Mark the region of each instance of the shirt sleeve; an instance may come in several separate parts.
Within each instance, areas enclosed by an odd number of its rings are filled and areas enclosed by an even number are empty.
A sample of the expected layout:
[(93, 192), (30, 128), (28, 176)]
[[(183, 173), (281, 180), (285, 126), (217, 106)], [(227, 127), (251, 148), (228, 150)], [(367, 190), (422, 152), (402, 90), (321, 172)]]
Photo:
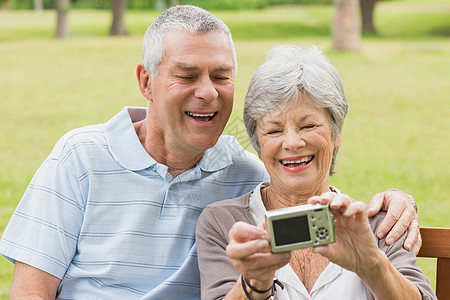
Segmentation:
[[(390, 262), (396, 270), (398, 270), (403, 276), (414, 284), (419, 290), (422, 296), (422, 299), (427, 300), (438, 299), (432, 289), (428, 278), (423, 273), (421, 269), (417, 264), (417, 259), (413, 251), (404, 250), (403, 244), (407, 235), (406, 231), (395, 243), (390, 246), (386, 244), (385, 238), (381, 239), (378, 239), (378, 246), (387, 256)], [(374, 233), (383, 220), (386, 214), (384, 211), (369, 219)], [(372, 294), (368, 299), (374, 299)]]
[(51, 155), (40, 167), (33, 178), (11, 219), (0, 241), (0, 253), (12, 262), (16, 260), (40, 269), (61, 279), (64, 275), (76, 251), (78, 237), (83, 220), (84, 210), (84, 203), (80, 186), (79, 179), (74, 171), (72, 152), (70, 150), (57, 157)]
[(228, 225), (222, 222), (218, 222), (213, 209), (207, 206), (202, 213), (197, 223), (196, 239), (198, 254), (198, 259), (201, 281), (201, 299), (209, 300), (214, 299), (221, 299), (225, 297), (228, 292), (232, 290), (236, 282), (240, 275), (239, 271), (235, 269), (230, 258), (226, 254), (226, 247), (228, 244), (228, 233), (232, 225), (236, 221), (232, 215), (225, 209), (220, 211), (220, 220), (229, 219)]

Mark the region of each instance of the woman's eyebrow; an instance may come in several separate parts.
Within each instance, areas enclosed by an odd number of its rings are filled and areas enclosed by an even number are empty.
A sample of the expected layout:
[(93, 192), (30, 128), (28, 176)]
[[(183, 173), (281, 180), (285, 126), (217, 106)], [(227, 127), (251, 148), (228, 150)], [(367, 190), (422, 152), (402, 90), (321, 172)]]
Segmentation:
[[(282, 125), (283, 123), (284, 122), (275, 119), (268, 119), (270, 120), (266, 120), (261, 124), (265, 124)], [(310, 115), (306, 115), (300, 118), (297, 122), (300, 123), (304, 121), (309, 118), (315, 116), (312, 114), (308, 114)], [(283, 113), (281, 112), (278, 114), (280, 115)]]

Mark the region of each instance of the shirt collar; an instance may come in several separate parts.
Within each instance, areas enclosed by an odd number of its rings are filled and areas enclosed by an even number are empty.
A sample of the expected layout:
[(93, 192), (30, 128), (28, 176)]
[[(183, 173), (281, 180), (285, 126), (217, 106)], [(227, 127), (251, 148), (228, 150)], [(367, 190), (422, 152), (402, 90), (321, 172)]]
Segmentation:
[(201, 160), (199, 161), (198, 165), (202, 171), (208, 172), (212, 172), (217, 171), (226, 167), (232, 164), (232, 159), (231, 152), (233, 148), (232, 143), (236, 141), (227, 136), (221, 136), (216, 144), (205, 152)]
[(104, 132), (111, 152), (115, 160), (126, 169), (134, 171), (142, 170), (150, 167), (157, 163), (147, 152), (140, 142), (135, 130), (133, 123), (145, 119), (146, 115), (146, 108), (132, 107), (126, 107), (110, 120), (104, 124)]
[[(136, 107), (126, 107), (110, 120), (104, 124), (104, 131), (111, 152), (116, 161), (126, 169), (134, 171), (142, 170), (150, 167), (158, 163), (148, 154), (137, 137), (133, 123), (145, 119), (147, 113), (146, 108)], [(198, 165), (202, 171), (209, 172), (217, 171), (226, 167), (232, 164), (232, 158), (230, 152), (230, 147), (229, 142), (233, 142), (238, 143), (233, 139), (222, 136), (214, 146), (206, 151)]]
[(249, 204), (250, 210), (254, 219), (255, 223), (258, 224), (262, 221), (264, 220), (265, 216), (266, 209), (262, 201), (261, 192), (262, 188), (267, 186), (269, 184), (262, 182), (253, 190), (253, 192), (250, 197)]

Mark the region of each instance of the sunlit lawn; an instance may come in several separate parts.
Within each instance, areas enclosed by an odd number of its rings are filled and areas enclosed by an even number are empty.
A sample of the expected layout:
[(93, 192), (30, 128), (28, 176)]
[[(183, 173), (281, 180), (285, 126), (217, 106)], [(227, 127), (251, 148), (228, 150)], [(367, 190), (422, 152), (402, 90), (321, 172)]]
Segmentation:
[[(332, 17), (332, 7), (286, 7), (248, 12), (216, 12), (230, 27), (234, 35), (238, 54), (239, 68), (236, 83), (235, 109), (231, 120), (240, 126), (226, 129), (238, 137), (242, 144), (251, 150), (242, 125), (239, 121), (246, 89), (251, 73), (264, 59), (264, 53), (275, 44), (292, 43), (303, 45), (317, 44), (323, 49), (342, 76), (350, 103), (350, 111), (345, 124), (343, 146), (340, 152), (337, 173), (331, 182), (353, 197), (367, 202), (372, 194), (395, 186), (414, 195), (419, 205), (421, 226), (449, 226), (450, 162), (448, 151), (450, 122), (450, 72), (450, 4), (435, 0), (432, 5), (416, 0), (379, 5), (376, 17), (381, 37), (364, 37), (361, 51), (355, 54), (339, 53), (330, 50), (330, 21)], [(126, 105), (145, 106), (146, 102), (138, 90), (135, 77), (135, 67), (142, 55), (142, 34), (159, 12), (128, 12), (126, 22), (131, 33), (129, 37), (106, 38), (111, 15), (106, 11), (71, 11), (70, 16), (70, 38), (63, 41), (52, 40), (54, 15), (50, 10), (42, 13), (0, 11), (0, 235), (34, 172), (62, 134), (76, 127), (106, 121)], [(0, 299), (7, 299), (13, 268), (5, 259), (0, 258)], [(421, 266), (434, 282), (432, 263), (420, 259)]]

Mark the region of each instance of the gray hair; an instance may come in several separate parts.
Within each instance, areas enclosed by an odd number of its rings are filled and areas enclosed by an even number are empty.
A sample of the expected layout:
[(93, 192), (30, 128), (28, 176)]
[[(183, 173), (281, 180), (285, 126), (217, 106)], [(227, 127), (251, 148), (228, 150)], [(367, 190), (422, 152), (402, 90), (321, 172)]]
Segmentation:
[[(244, 106), (244, 123), (251, 142), (255, 150), (260, 154), (260, 146), (257, 134), (257, 120), (267, 114), (277, 109), (293, 107), (302, 95), (311, 104), (327, 111), (332, 129), (332, 137), (334, 141), (342, 131), (344, 120), (348, 110), (348, 104), (342, 81), (337, 71), (317, 47), (313, 47), (304, 49), (294, 45), (282, 45), (275, 47), (268, 52), (267, 59), (254, 73), (249, 84)], [(335, 148), (329, 175), (334, 174), (334, 166), (337, 152)]]
[(179, 5), (170, 8), (163, 12), (148, 28), (145, 34), (143, 42), (144, 48), (143, 62), (145, 69), (149, 72), (151, 77), (155, 78), (158, 74), (158, 69), (161, 62), (164, 57), (164, 41), (165, 33), (169, 30), (186, 30), (191, 33), (196, 34), (206, 33), (214, 30), (218, 32), (226, 34), (230, 41), (235, 76), (237, 71), (237, 64), (236, 53), (230, 30), (224, 22), (211, 13), (199, 7), (188, 5)]

